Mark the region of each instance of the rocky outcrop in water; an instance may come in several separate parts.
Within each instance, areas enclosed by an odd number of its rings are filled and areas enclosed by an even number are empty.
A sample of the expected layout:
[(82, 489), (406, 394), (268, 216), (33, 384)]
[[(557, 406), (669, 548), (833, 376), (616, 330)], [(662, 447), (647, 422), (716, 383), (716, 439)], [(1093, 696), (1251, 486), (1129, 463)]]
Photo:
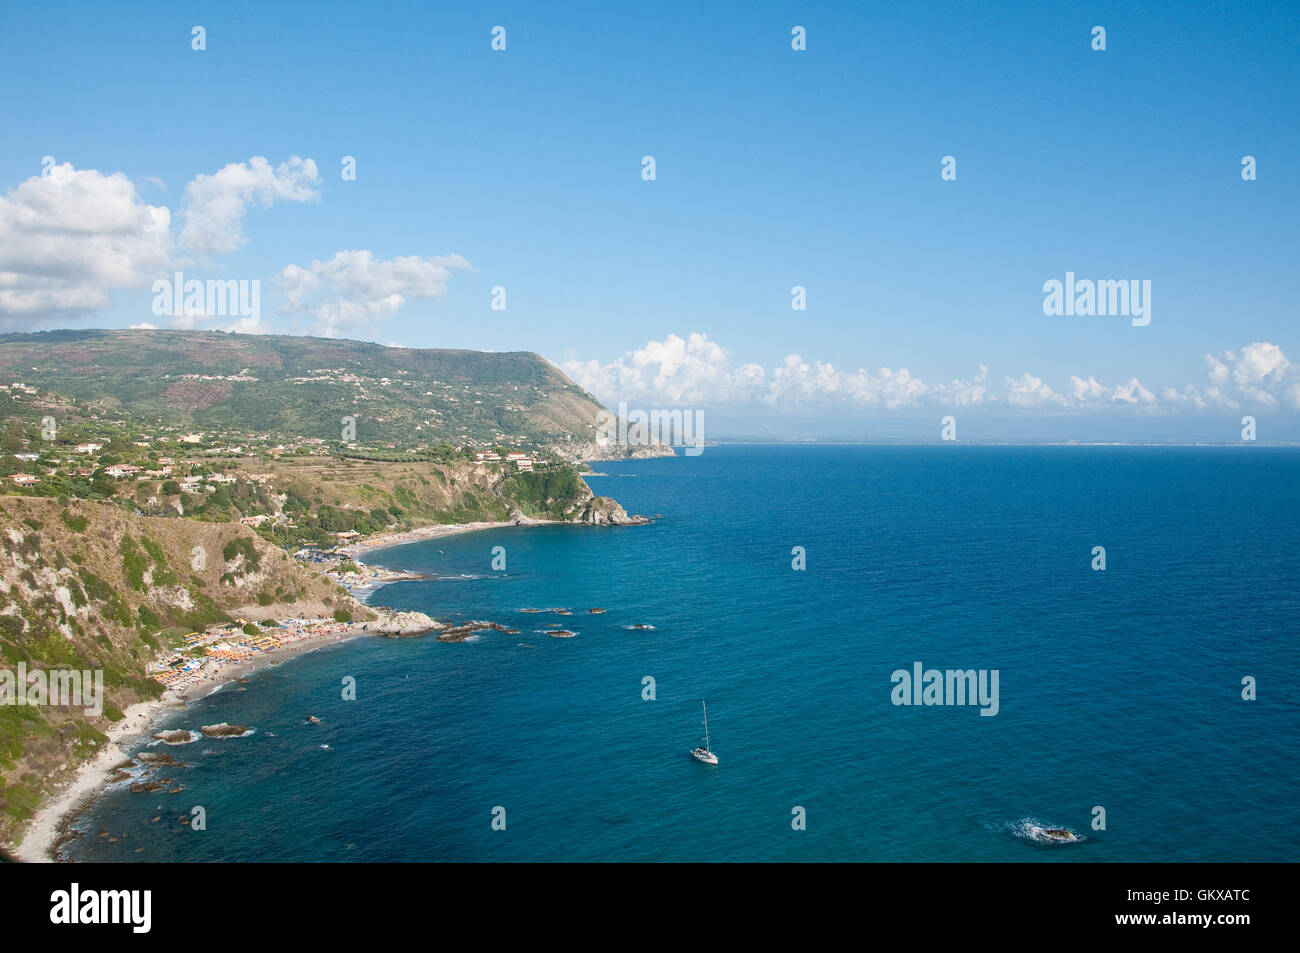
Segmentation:
[(488, 630), (509, 631), (506, 626), (494, 622), (477, 621), (447, 628), (439, 634), (438, 640), (445, 642), (458, 642), (463, 641), (479, 631)]
[(595, 497), (587, 503), (580, 514), (570, 522), (586, 525), (643, 525), (651, 522), (647, 517), (629, 515), (623, 506), (610, 497)]
[(165, 765), (176, 765), (177, 763), (172, 756), (164, 752), (142, 751), (137, 754), (138, 759), (142, 764)]
[(245, 734), (250, 729), (246, 726), (240, 725), (231, 725), (227, 723), (220, 723), (212, 725), (203, 726), (199, 729), (205, 736), (215, 738), (232, 737)]
[(444, 624), (421, 612), (411, 611), (385, 612), (381, 610), (374, 610), (379, 612), (378, 619), (365, 623), (360, 627), (365, 631), (396, 638), (417, 636), (445, 628)]

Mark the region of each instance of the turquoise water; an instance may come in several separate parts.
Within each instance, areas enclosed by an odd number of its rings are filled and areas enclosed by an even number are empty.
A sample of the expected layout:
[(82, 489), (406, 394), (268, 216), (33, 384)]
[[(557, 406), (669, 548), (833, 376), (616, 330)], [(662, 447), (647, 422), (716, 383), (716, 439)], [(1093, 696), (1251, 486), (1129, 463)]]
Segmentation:
[[(663, 520), (645, 528), (517, 528), (412, 544), (371, 555), (370, 562), (449, 577), (385, 586), (370, 601), (460, 619), (491, 619), (523, 630), (450, 645), (430, 639), (356, 641), (305, 656), (255, 676), (245, 692), (227, 689), (168, 719), (169, 728), (228, 721), (256, 727), (253, 736), (162, 749), (190, 765), (168, 773), (187, 787), (175, 796), (111, 789), (80, 822), (89, 833), (68, 849), (75, 860), (984, 860), (1029, 861), (1294, 860), (1300, 851), (1297, 569), (1300, 563), (1300, 452), (1278, 449), (716, 446), (698, 457), (600, 464), (592, 489)], [(890, 673), (919, 661), (927, 667), (998, 670), (1000, 712), (981, 718), (977, 706), (894, 706)], [(1026, 818), (1084, 833), (1079, 844), (1043, 845), (1022, 835)], [(707, 698), (716, 768), (693, 762), (702, 699)], [(188, 831), (177, 822), (196, 803), (207, 810), (207, 831)], [(578, 632), (571, 640), (536, 633), (551, 621)], [(506, 547), (507, 573), (491, 572), (492, 546)], [(573, 616), (520, 613), (522, 607), (572, 607)], [(1259, 700), (1241, 700), (1243, 676), (1257, 678)], [(1105, 546), (1107, 571), (1092, 572), (1092, 547)], [(343, 677), (357, 678), (357, 701), (341, 700)], [(791, 569), (793, 546), (806, 547), (807, 570)], [(1106, 831), (1090, 829), (1095, 805), (1106, 808)], [(793, 807), (806, 808), (807, 830), (792, 830)], [(644, 677), (654, 677), (657, 700), (642, 700)], [(506, 809), (506, 830), (492, 830), (494, 807)]]

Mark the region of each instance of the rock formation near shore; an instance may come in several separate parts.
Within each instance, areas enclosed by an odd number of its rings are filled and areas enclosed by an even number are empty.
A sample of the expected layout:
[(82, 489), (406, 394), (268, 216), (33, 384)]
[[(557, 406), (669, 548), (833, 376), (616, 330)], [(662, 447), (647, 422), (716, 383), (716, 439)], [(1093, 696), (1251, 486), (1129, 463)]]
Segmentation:
[(610, 497), (594, 497), (586, 505), (580, 515), (574, 518), (571, 522), (588, 525), (643, 525), (651, 522), (647, 517), (629, 515), (624, 507)]
[(249, 727), (241, 725), (232, 725), (223, 722), (214, 725), (202, 726), (199, 730), (206, 736), (215, 738), (240, 736), (248, 732)]
[(437, 636), (440, 642), (458, 642), (466, 640), (477, 632), (486, 630), (511, 631), (499, 623), (484, 621), (473, 621), (460, 625), (447, 628)]
[(380, 616), (375, 620), (365, 623), (360, 627), (365, 631), (396, 638), (417, 636), (445, 628), (444, 624), (421, 612), (415, 611), (403, 611), (387, 612), (372, 608)]

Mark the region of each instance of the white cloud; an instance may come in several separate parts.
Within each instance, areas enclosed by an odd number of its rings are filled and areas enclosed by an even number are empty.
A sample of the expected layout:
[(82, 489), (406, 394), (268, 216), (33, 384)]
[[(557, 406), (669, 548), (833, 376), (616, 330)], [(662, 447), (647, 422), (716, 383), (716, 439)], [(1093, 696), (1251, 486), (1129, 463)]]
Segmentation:
[[(653, 341), (613, 362), (567, 360), (558, 366), (573, 380), (602, 399), (610, 401), (628, 400), (667, 406), (735, 404), (786, 405), (841, 403), (876, 405), (892, 408), (914, 405), (933, 390), (905, 369), (880, 368), (876, 374), (862, 369), (845, 373), (829, 363), (805, 361), (800, 354), (792, 353), (770, 371), (751, 362), (732, 369), (726, 350), (702, 333), (690, 333), (686, 338), (671, 333), (662, 341)], [(956, 381), (942, 390), (969, 405), (982, 401), (988, 369), (983, 367), (973, 382)]]
[(1235, 408), (1244, 403), (1252, 403), (1274, 408), (1279, 406), (1300, 409), (1300, 366), (1292, 364), (1278, 346), (1265, 342), (1255, 342), (1235, 351), (1227, 351), (1217, 355), (1206, 355), (1205, 359), (1210, 385), (1206, 393), (1213, 400)]
[(1076, 401), (1081, 402), (1100, 399), (1103, 394), (1103, 387), (1094, 377), (1090, 376), (1085, 380), (1075, 375), (1070, 376), (1070, 396)]
[(989, 369), (987, 365), (981, 364), (974, 379), (970, 381), (957, 380), (948, 385), (939, 385), (935, 391), (941, 404), (956, 407), (974, 407), (982, 405), (987, 397), (987, 384)]
[(1212, 405), (1239, 406), (1239, 402), (1300, 409), (1300, 366), (1291, 364), (1276, 345), (1260, 343), (1206, 358), (1210, 384), (1203, 392), (1191, 383), (1183, 388), (1163, 387), (1159, 397), (1136, 377), (1108, 386), (1093, 376), (1070, 375), (1066, 389), (1057, 392), (1044, 378), (1031, 373), (1003, 377), (1000, 392), (990, 394), (988, 365), (980, 364), (974, 378), (933, 385), (913, 376), (907, 368), (846, 371), (793, 353), (769, 370), (753, 362), (732, 368), (726, 349), (703, 334), (693, 333), (684, 338), (673, 333), (611, 362), (568, 360), (558, 365), (569, 377), (611, 406), (620, 401), (650, 407), (735, 405), (887, 408), (941, 407), (946, 408), (1005, 407), (1045, 410), (1132, 408), (1145, 412), (1182, 408), (1203, 409)]
[(1131, 378), (1128, 382), (1112, 387), (1109, 394), (1109, 400), (1113, 403), (1138, 404), (1150, 405), (1156, 403), (1156, 397), (1152, 392), (1143, 386), (1137, 378)]
[(434, 257), (409, 256), (388, 260), (376, 259), (369, 250), (338, 251), (328, 262), (313, 261), (307, 269), (291, 264), (284, 268), (279, 278), (285, 300), (278, 313), (312, 313), (317, 319), (316, 333), (331, 337), (358, 325), (387, 318), (409, 300), (429, 300), (439, 298), (445, 293), (452, 269), (473, 270), (469, 262), (458, 254)]
[(51, 167), (49, 175), (29, 178), (0, 199), (0, 322), (46, 320), (58, 314), (101, 308), (108, 303), (110, 290), (143, 285), (167, 267), (171, 256), (169, 209), (142, 203), (132, 182), (121, 172), (106, 176), (94, 170), (76, 170), (69, 162)]
[(308, 202), (319, 200), (320, 193), (312, 188), (320, 182), (315, 161), (294, 156), (273, 169), (265, 157), (254, 156), (245, 163), (230, 163), (212, 175), (200, 174), (185, 187), (184, 225), (179, 239), (183, 246), (203, 255), (232, 251), (244, 244), (243, 221), (247, 206), (256, 201), (266, 208), (278, 201)]
[(1004, 388), (1007, 403), (1011, 406), (1025, 408), (1067, 405), (1070, 401), (1064, 395), (1056, 393), (1041, 378), (1025, 372), (1020, 378), (1004, 377)]
[(1095, 377), (1089, 376), (1086, 380), (1076, 375), (1070, 376), (1069, 400), (1080, 405), (1101, 403), (1154, 405), (1157, 401), (1155, 394), (1149, 390), (1136, 378), (1130, 378), (1127, 382), (1107, 387), (1098, 382)]

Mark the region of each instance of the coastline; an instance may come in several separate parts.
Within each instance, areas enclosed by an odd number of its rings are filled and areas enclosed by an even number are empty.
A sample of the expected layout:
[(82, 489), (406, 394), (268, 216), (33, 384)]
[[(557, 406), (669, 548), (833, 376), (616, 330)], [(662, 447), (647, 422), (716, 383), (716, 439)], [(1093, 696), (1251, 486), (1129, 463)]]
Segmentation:
[(518, 526), (549, 525), (573, 525), (564, 521), (523, 518), (518, 520), (492, 521), (451, 524), (435, 524), (406, 531), (378, 533), (353, 543), (334, 548), (337, 552), (359, 561), (361, 557), (374, 551), (411, 543), (492, 529), (512, 528)]
[[(106, 729), (107, 742), (94, 756), (81, 764), (69, 782), (43, 803), (22, 831), (21, 837), (12, 848), (12, 856), (20, 862), (59, 862), (55, 852), (70, 823), (102, 793), (114, 769), (128, 758), (124, 748), (149, 740), (155, 725), (165, 713), (180, 709), (249, 674), (297, 656), (361, 637), (383, 634), (363, 627), (365, 623), (338, 623), (322, 619), (326, 632), (240, 660), (219, 662), (183, 688), (169, 689), (158, 699), (139, 702), (125, 710), (123, 718)], [(361, 556), (383, 549), (421, 541), (485, 530), (540, 525), (574, 525), (565, 521), (523, 517), (515, 520), (431, 525), (407, 531), (379, 533), (340, 547), (335, 551), (378, 573), (363, 586), (367, 598), (389, 581), (416, 577), (403, 573), (394, 573), (362, 562)]]
[(248, 660), (220, 665), (197, 681), (178, 690), (167, 690), (160, 698), (136, 703), (124, 711), (124, 717), (106, 730), (107, 742), (94, 756), (81, 764), (67, 785), (48, 799), (32, 817), (13, 851), (14, 860), (30, 863), (58, 862), (54, 852), (71, 821), (92, 803), (104, 791), (109, 777), (117, 766), (128, 759), (125, 749), (140, 741), (149, 741), (157, 722), (168, 712), (186, 708), (193, 702), (211, 694), (228, 684), (257, 671), (280, 664), (291, 658), (358, 638), (379, 634), (362, 628), (360, 623), (353, 623), (344, 631), (331, 631), (262, 653)]

